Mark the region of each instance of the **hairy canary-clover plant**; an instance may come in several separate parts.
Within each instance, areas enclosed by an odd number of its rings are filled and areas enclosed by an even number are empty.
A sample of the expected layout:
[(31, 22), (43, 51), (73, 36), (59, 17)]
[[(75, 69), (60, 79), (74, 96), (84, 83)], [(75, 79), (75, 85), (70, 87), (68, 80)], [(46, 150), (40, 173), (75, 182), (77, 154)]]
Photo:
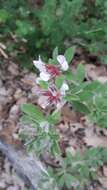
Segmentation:
[(27, 104), (22, 105), (22, 110), (24, 113), (22, 120), (30, 125), (35, 129), (35, 133), (31, 138), (29, 133), (25, 138), (25, 143), (30, 151), (31, 150), (40, 156), (42, 156), (47, 153), (53, 156), (60, 158), (60, 164), (58, 168), (51, 172), (53, 177), (54, 177), (60, 187), (65, 185), (69, 189), (73, 187), (80, 189), (87, 184), (87, 180), (96, 178), (95, 172), (98, 167), (102, 165), (102, 163), (106, 161), (105, 156), (107, 152), (98, 148), (94, 149), (91, 148), (85, 152), (83, 156), (79, 153), (74, 155), (66, 153), (65, 158), (62, 158), (61, 150), (59, 144), (60, 138), (58, 133), (54, 125), (59, 122), (61, 114), (61, 108), (66, 104), (70, 105), (75, 110), (84, 114), (93, 122), (103, 127), (107, 127), (107, 89), (107, 84), (102, 84), (97, 81), (88, 81), (84, 80), (86, 77), (85, 71), (85, 67), (80, 63), (77, 67), (75, 71), (72, 71), (71, 66), (72, 61), (75, 51), (75, 47), (70, 47), (65, 51), (64, 55), (58, 53), (58, 48), (54, 49), (52, 57), (47, 64), (42, 60), (40, 55), (38, 60), (34, 60), (33, 63), (36, 68), (39, 72), (39, 76), (36, 78), (35, 90), (35, 94), (38, 100), (38, 106)]

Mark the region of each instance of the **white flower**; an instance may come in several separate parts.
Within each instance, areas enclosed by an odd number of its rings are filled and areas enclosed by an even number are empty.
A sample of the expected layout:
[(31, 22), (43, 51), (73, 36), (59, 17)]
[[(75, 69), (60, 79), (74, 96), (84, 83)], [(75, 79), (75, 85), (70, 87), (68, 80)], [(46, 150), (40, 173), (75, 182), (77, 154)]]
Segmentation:
[(61, 95), (65, 95), (67, 93), (65, 92), (69, 90), (69, 87), (67, 83), (65, 82), (64, 82), (61, 87), (60, 89)]
[(39, 84), (39, 81), (48, 81), (50, 79), (51, 75), (47, 72), (45, 64), (41, 59), (39, 55), (39, 60), (34, 60), (33, 63), (35, 66), (40, 72), (40, 78), (39, 76), (36, 80), (37, 84)]
[(57, 61), (60, 63), (61, 67), (61, 68), (63, 71), (67, 71), (69, 67), (68, 64), (68, 63), (64, 55), (58, 55), (57, 57)]
[[(36, 79), (36, 84), (40, 84), (41, 79), (42, 78), (38, 77)], [(36, 92), (36, 91), (35, 90), (35, 92)]]
[(46, 81), (48, 81), (50, 78), (51, 77), (49, 73), (45, 72), (41, 72), (40, 75), (41, 80)]
[(58, 66), (47, 64), (47, 65), (42, 61), (40, 55), (38, 60), (34, 60), (33, 63), (35, 66), (40, 72), (40, 74), (36, 81), (38, 85), (40, 81), (45, 81), (45, 82), (52, 78), (53, 77), (59, 76), (61, 73), (61, 69), (64, 71), (68, 70), (68, 64), (66, 59), (63, 55), (59, 55), (58, 54), (57, 59), (61, 67), (60, 70)]
[(41, 97), (40, 95), (38, 99), (38, 103), (43, 109), (47, 109), (46, 108), (49, 104), (50, 102), (47, 100), (49, 99), (48, 96), (41, 95)]
[(44, 71), (45, 72), (46, 71), (45, 67), (45, 63), (42, 61), (40, 56), (39, 55), (39, 60), (34, 60), (33, 63), (36, 68), (41, 72)]
[(50, 78), (50, 74), (49, 74), (45, 72), (41, 72), (40, 75), (41, 76), (36, 78), (36, 83), (39, 84), (40, 84), (40, 81), (44, 81), (47, 82)]
[(58, 89), (54, 86), (49, 87), (49, 89), (45, 91), (41, 91), (41, 95), (38, 96), (38, 104), (44, 109), (49, 106), (53, 106), (51, 105), (57, 106), (55, 107), (59, 110), (62, 106), (63, 108), (63, 105), (67, 102), (62, 98), (66, 95), (66, 91), (69, 90), (69, 87), (66, 82), (63, 82), (63, 83), (60, 89)]

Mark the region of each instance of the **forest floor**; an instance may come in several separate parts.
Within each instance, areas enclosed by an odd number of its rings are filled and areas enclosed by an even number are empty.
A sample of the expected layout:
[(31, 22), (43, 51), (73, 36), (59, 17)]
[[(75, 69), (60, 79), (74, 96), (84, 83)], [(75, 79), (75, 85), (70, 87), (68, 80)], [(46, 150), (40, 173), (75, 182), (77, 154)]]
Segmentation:
[[(37, 104), (37, 100), (36, 98), (34, 89), (35, 85), (36, 74), (26, 69), (22, 69), (16, 64), (12, 60), (4, 59), (2, 64), (0, 66), (0, 134), (4, 133), (7, 138), (11, 135), (13, 139), (18, 139), (18, 133), (21, 129), (20, 118), (21, 114), (20, 105), (29, 102), (33, 104)], [(68, 107), (66, 104), (62, 110), (62, 115), (61, 120), (58, 124), (57, 127), (60, 134), (62, 146), (63, 150), (69, 145), (70, 149), (75, 152), (74, 146), (78, 150), (82, 151), (89, 146), (95, 147), (99, 146), (102, 147), (107, 148), (107, 130), (94, 125), (88, 121), (84, 115), (77, 113), (73, 110)], [(0, 153), (0, 190), (24, 190), (24, 183), (17, 175), (11, 165), (8, 161), (7, 158)], [(84, 56), (79, 49), (73, 61), (73, 66), (77, 65), (81, 61), (85, 66), (86, 72), (86, 76), (87, 74), (89, 80), (98, 80), (103, 83), (107, 82), (107, 70), (106, 66), (102, 65), (93, 57), (88, 56)], [(102, 166), (102, 172), (99, 172), (99, 180), (100, 184), (95, 184), (89, 187), (88, 190), (107, 190), (107, 166)]]

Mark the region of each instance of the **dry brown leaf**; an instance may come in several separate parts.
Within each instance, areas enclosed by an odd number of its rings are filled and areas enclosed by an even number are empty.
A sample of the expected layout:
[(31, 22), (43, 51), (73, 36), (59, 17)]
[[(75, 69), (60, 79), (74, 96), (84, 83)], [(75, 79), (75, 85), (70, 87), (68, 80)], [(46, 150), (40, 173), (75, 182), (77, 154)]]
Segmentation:
[(36, 84), (36, 74), (32, 73), (28, 73), (20, 80), (26, 85), (31, 85), (29, 86), (34, 87)]
[(101, 76), (97, 78), (98, 81), (103, 84), (106, 83), (107, 83), (107, 76)]
[(19, 73), (19, 69), (17, 65), (17, 64), (12, 63), (10, 64), (9, 65), (8, 70), (13, 76), (17, 76)]
[(85, 132), (86, 136), (84, 138), (85, 143), (89, 146), (98, 147), (102, 147), (107, 148), (107, 137), (101, 136), (102, 135), (99, 136), (97, 135), (92, 127), (86, 129), (86, 134)]
[(80, 120), (81, 114), (75, 112), (67, 106), (65, 105), (62, 109), (61, 111), (63, 120), (66, 121), (70, 121), (72, 123), (76, 123)]
[(101, 184), (105, 189), (106, 190), (107, 190), (107, 177), (99, 177), (98, 179)]
[(107, 72), (105, 67), (103, 66), (96, 66), (92, 64), (88, 64), (85, 66), (86, 74), (87, 78), (92, 80), (96, 80), (101, 76), (107, 76)]
[(107, 166), (104, 165), (103, 168), (103, 173), (106, 178), (107, 176)]
[(59, 129), (61, 133), (64, 133), (68, 131), (69, 127), (67, 123), (63, 123), (65, 124), (61, 123), (58, 125), (58, 129)]

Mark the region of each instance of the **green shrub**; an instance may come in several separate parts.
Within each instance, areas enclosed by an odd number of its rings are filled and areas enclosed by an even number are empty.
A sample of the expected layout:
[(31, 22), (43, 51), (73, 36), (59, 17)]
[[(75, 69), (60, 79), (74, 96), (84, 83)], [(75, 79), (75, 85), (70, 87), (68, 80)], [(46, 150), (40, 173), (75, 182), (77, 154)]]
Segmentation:
[(52, 45), (54, 46), (58, 46), (63, 47), (67, 42), (68, 40), (68, 44), (75, 43), (81, 45), (86, 48), (91, 52), (98, 56), (102, 59), (106, 61), (106, 53), (107, 47), (106, 43), (107, 39), (107, 28), (106, 24), (107, 20), (107, 4), (106, 0), (97, 0), (93, 1), (85, 0), (49, 0), (51, 1), (45, 0), (43, 8), (39, 10), (39, 17), (42, 28), (42, 30), (43, 34), (49, 38)]
[[(47, 56), (45, 52), (48, 48), (48, 54), (50, 55), (54, 47), (58, 46), (62, 51), (66, 46), (70, 46), (72, 44), (76, 44), (81, 46), (85, 48), (100, 58), (105, 64), (107, 59), (106, 53), (107, 47), (106, 43), (107, 41), (107, 25), (106, 27), (107, 19), (107, 4), (106, 0), (62, 0), (47, 0), (41, 1), (40, 0), (41, 4), (38, 8), (35, 1), (33, 6), (30, 0), (25, 1), (25, 0), (20, 1), (16, 0), (12, 1), (7, 0), (5, 1), (1, 0), (0, 19), (1, 29), (0, 27), (1, 33), (0, 37), (2, 42), (6, 44), (8, 54), (9, 53), (14, 53), (15, 57), (25, 66), (31, 67), (30, 62), (33, 57), (37, 54), (41, 54), (45, 57)], [(11, 35), (16, 35), (17, 40), (15, 41), (11, 40)]]
[(45, 37), (43, 37), (39, 27), (38, 26), (37, 19), (35, 15), (36, 9), (35, 7), (35, 9), (31, 6), (30, 1), (26, 0), (28, 1), (23, 0), (21, 1), (18, 0), (12, 1), (6, 0), (8, 1), (1, 1), (0, 18), (0, 22), (1, 26), (0, 30), (1, 34), (0, 38), (2, 43), (4, 43), (6, 45), (7, 49), (6, 49), (8, 54), (11, 54), (15, 56), (15, 59), (18, 59), (23, 66), (28, 67), (32, 67), (30, 64), (32, 59), (35, 55), (35, 53), (39, 53), (40, 49), (44, 50), (43, 46), (45, 47), (45, 45), (43, 45), (44, 42)]

